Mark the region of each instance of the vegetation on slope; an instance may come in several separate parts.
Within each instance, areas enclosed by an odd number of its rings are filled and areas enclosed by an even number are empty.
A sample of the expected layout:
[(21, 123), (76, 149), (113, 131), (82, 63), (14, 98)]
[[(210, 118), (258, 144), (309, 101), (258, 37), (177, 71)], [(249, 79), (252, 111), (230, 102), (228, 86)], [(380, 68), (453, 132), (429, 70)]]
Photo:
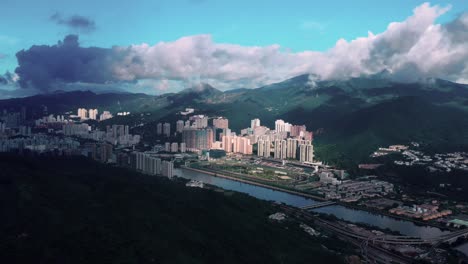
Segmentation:
[(277, 223), (268, 220), (267, 216), (275, 211), (269, 203), (241, 194), (226, 195), (221, 192), (186, 187), (182, 184), (164, 178), (148, 176), (124, 169), (110, 167), (82, 158), (54, 158), (50, 157), (28, 158), (1, 155), (0, 160), (0, 200), (2, 215), (0, 219), (0, 262), (5, 263), (325, 263), (336, 263), (342, 260), (323, 249), (320, 240), (312, 237), (299, 228), (296, 222)]
[(177, 113), (187, 107), (196, 108), (197, 113), (224, 116), (229, 119), (230, 128), (235, 131), (248, 127), (252, 118), (260, 118), (264, 126), (273, 127), (275, 120), (281, 118), (294, 124), (305, 124), (309, 130), (316, 132), (315, 143), (317, 157), (328, 163), (337, 165), (349, 170), (355, 170), (357, 163), (366, 161), (368, 157), (377, 147), (393, 144), (406, 144), (412, 141), (417, 141), (429, 146), (434, 151), (466, 150), (468, 145), (467, 133), (468, 121), (468, 86), (436, 79), (415, 83), (396, 83), (381, 76), (373, 76), (354, 78), (344, 81), (317, 81), (315, 86), (310, 86), (309, 75), (301, 75), (285, 81), (256, 89), (241, 89), (224, 93), (206, 84), (202, 84), (175, 94), (155, 96), (128, 94), (116, 94), (98, 95), (88, 92), (78, 92), (0, 101), (0, 109), (16, 106), (32, 104), (38, 106), (46, 105), (51, 109), (62, 109), (75, 110), (79, 106), (99, 106), (133, 112), (130, 116), (116, 118), (100, 123), (100, 127), (113, 123), (127, 124), (134, 128), (132, 132), (142, 135), (145, 142), (152, 144), (161, 139), (154, 134), (157, 122), (171, 122), (174, 128), (175, 121), (182, 118)]

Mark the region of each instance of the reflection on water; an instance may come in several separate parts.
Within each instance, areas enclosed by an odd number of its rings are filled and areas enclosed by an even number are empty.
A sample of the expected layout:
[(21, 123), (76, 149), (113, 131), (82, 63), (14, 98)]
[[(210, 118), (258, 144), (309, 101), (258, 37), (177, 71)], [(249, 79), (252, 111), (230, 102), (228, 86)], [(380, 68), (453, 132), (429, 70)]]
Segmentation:
[[(422, 237), (423, 238), (435, 237), (447, 232), (434, 227), (426, 226), (418, 226), (409, 221), (399, 220), (385, 216), (371, 213), (364, 211), (347, 208), (339, 205), (334, 205), (326, 207), (320, 208), (313, 210), (316, 212), (331, 214), (341, 219), (356, 223), (365, 223), (399, 232), (405, 235)], [(217, 177), (202, 173), (186, 170), (176, 169), (175, 174), (180, 177), (202, 181), (205, 183), (220, 187), (224, 189), (236, 191), (248, 194), (259, 199), (282, 202), (286, 204), (299, 207), (315, 203), (318, 203), (311, 199), (283, 192), (277, 191), (262, 187)]]

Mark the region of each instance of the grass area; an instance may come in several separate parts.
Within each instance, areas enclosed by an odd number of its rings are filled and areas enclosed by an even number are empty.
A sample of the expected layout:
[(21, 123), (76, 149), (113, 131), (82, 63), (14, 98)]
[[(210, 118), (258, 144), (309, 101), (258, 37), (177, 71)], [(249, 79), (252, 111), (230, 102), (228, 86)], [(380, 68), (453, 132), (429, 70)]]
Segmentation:
[[(230, 161), (224, 161), (220, 162), (219, 161), (215, 162), (207, 163), (202, 164), (210, 169), (224, 171), (230, 173), (239, 174), (268, 181), (279, 181), (287, 184), (293, 177), (292, 173), (284, 169), (279, 168), (275, 168), (264, 166), (260, 164), (253, 165), (249, 164), (244, 164), (240, 162)], [(287, 180), (279, 178), (282, 176), (287, 176), (292, 178)], [(287, 173), (287, 174), (276, 173), (278, 172)]]

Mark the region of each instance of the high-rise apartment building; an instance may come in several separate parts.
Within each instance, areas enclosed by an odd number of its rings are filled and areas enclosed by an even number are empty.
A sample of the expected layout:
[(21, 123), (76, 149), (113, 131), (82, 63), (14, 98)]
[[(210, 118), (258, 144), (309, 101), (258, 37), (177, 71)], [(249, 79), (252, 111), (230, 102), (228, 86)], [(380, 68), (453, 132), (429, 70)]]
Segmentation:
[(214, 141), (214, 134), (213, 129), (209, 128), (203, 129), (188, 128), (184, 128), (183, 132), (182, 133), (182, 142), (186, 143), (186, 147), (189, 149), (197, 149), (199, 150), (210, 149)]
[(228, 119), (219, 117), (220, 118), (217, 118), (213, 119), (213, 126), (214, 128), (218, 128), (225, 129), (229, 127), (229, 123)]
[(162, 123), (158, 123), (156, 127), (156, 133), (157, 135), (161, 135), (162, 133)]
[(87, 116), (88, 111), (87, 110), (83, 108), (79, 108), (78, 111), (77, 116), (78, 114), (78, 117), (82, 120), (87, 119), (88, 115)]
[(89, 109), (88, 113), (89, 117), (89, 119), (93, 120), (97, 120), (98, 112), (98, 110), (96, 109)]
[(258, 148), (257, 155), (260, 156), (268, 158), (272, 157), (271, 156), (271, 142), (268, 140), (259, 140), (258, 143)]
[(176, 123), (176, 132), (178, 133), (182, 133), (182, 132), (184, 128), (184, 121), (182, 120), (178, 120)]
[(109, 119), (110, 119), (114, 116), (108, 111), (104, 111), (100, 116), (99, 120), (102, 121)]
[(154, 157), (153, 157), (146, 153), (138, 152), (136, 153), (135, 154), (135, 166), (137, 170), (147, 174), (154, 175), (161, 174), (162, 167), (161, 164), (161, 159)]
[(170, 142), (166, 142), (165, 145), (165, 150), (166, 152), (170, 152), (171, 150), (171, 143)]
[(171, 128), (170, 123), (164, 123), (163, 126), (163, 133), (166, 137), (170, 137), (171, 135)]
[(227, 136), (231, 136), (231, 129), (227, 128), (226, 128), (224, 129), (223, 130), (223, 135)]
[(298, 140), (296, 139), (288, 138), (287, 141), (287, 154), (286, 156), (287, 158), (296, 159), (297, 155), (297, 148)]
[(185, 153), (186, 151), (186, 143), (182, 142), (181, 144), (180, 142), (180, 151), (181, 153)]
[(311, 132), (305, 131), (303, 137), (306, 141), (307, 140), (312, 141), (313, 139), (313, 132)]
[(210, 149), (214, 140), (213, 141), (214, 137), (213, 130), (210, 128), (206, 128), (208, 129), (200, 129), (196, 130), (196, 148), (201, 150), (206, 149)]
[(275, 131), (278, 132), (283, 132), (284, 130), (284, 126), (285, 122), (284, 121), (280, 119), (281, 120), (276, 120), (275, 123)]
[(193, 128), (184, 128), (183, 132), (182, 133), (182, 142), (185, 143), (187, 148), (191, 149), (196, 148), (196, 132), (197, 130)]
[(302, 144), (299, 146), (300, 150), (300, 161), (303, 162), (307, 162), (312, 163), (314, 158), (314, 154), (313, 145), (309, 143), (310, 144)]
[(277, 159), (287, 159), (287, 144), (286, 140), (276, 140), (274, 144), (274, 158)]
[(290, 136), (293, 137), (297, 137), (301, 136), (301, 131), (303, 137), (303, 133), (306, 132), (306, 126), (304, 125), (294, 125), (292, 126), (291, 127)]
[(89, 132), (91, 128), (89, 125), (84, 123), (80, 124), (68, 123), (70, 124), (64, 124), (62, 127), (64, 135), (69, 136), (80, 136), (87, 135)]
[(246, 155), (251, 155), (252, 153), (252, 148), (253, 148), (250, 142), (250, 139), (245, 137), (236, 137), (238, 136), (234, 137), (233, 148), (234, 146), (233, 152), (238, 153), (240, 153)]
[(169, 177), (167, 178), (172, 178), (173, 176), (174, 165), (173, 162), (169, 161), (163, 161), (162, 164), (162, 176)]
[(255, 128), (260, 126), (260, 119), (256, 118), (256, 119), (251, 120), (251, 129), (254, 130), (255, 130)]
[(291, 130), (292, 125), (289, 123), (284, 122), (284, 121), (280, 119), (275, 121), (275, 130), (277, 133), (286, 132), (290, 132)]
[(194, 127), (200, 129), (208, 127), (208, 117), (203, 115), (195, 115), (197, 116), (193, 116), (189, 119), (194, 121)]
[(223, 149), (224, 149), (226, 153), (229, 153), (233, 151), (232, 138), (231, 136), (222, 136), (222, 143)]
[(170, 147), (172, 153), (174, 153), (178, 152), (179, 149), (178, 144), (177, 142), (173, 142), (171, 145), (171, 149)]

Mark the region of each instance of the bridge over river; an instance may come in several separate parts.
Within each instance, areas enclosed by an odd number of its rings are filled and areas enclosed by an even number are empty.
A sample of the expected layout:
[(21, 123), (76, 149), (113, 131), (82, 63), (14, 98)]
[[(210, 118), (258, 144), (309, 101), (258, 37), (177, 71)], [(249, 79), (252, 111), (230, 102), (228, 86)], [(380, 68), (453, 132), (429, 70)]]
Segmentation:
[(429, 238), (425, 238), (409, 236), (387, 235), (388, 234), (380, 235), (371, 235), (371, 236), (356, 232), (345, 226), (317, 217), (306, 210), (327, 206), (334, 204), (331, 200), (326, 202), (318, 203), (297, 208), (284, 205), (280, 206), (284, 209), (290, 212), (301, 216), (316, 223), (324, 228), (341, 235), (373, 243), (395, 244), (416, 245), (438, 245), (445, 242), (453, 242), (462, 237), (468, 237), (468, 228)]

